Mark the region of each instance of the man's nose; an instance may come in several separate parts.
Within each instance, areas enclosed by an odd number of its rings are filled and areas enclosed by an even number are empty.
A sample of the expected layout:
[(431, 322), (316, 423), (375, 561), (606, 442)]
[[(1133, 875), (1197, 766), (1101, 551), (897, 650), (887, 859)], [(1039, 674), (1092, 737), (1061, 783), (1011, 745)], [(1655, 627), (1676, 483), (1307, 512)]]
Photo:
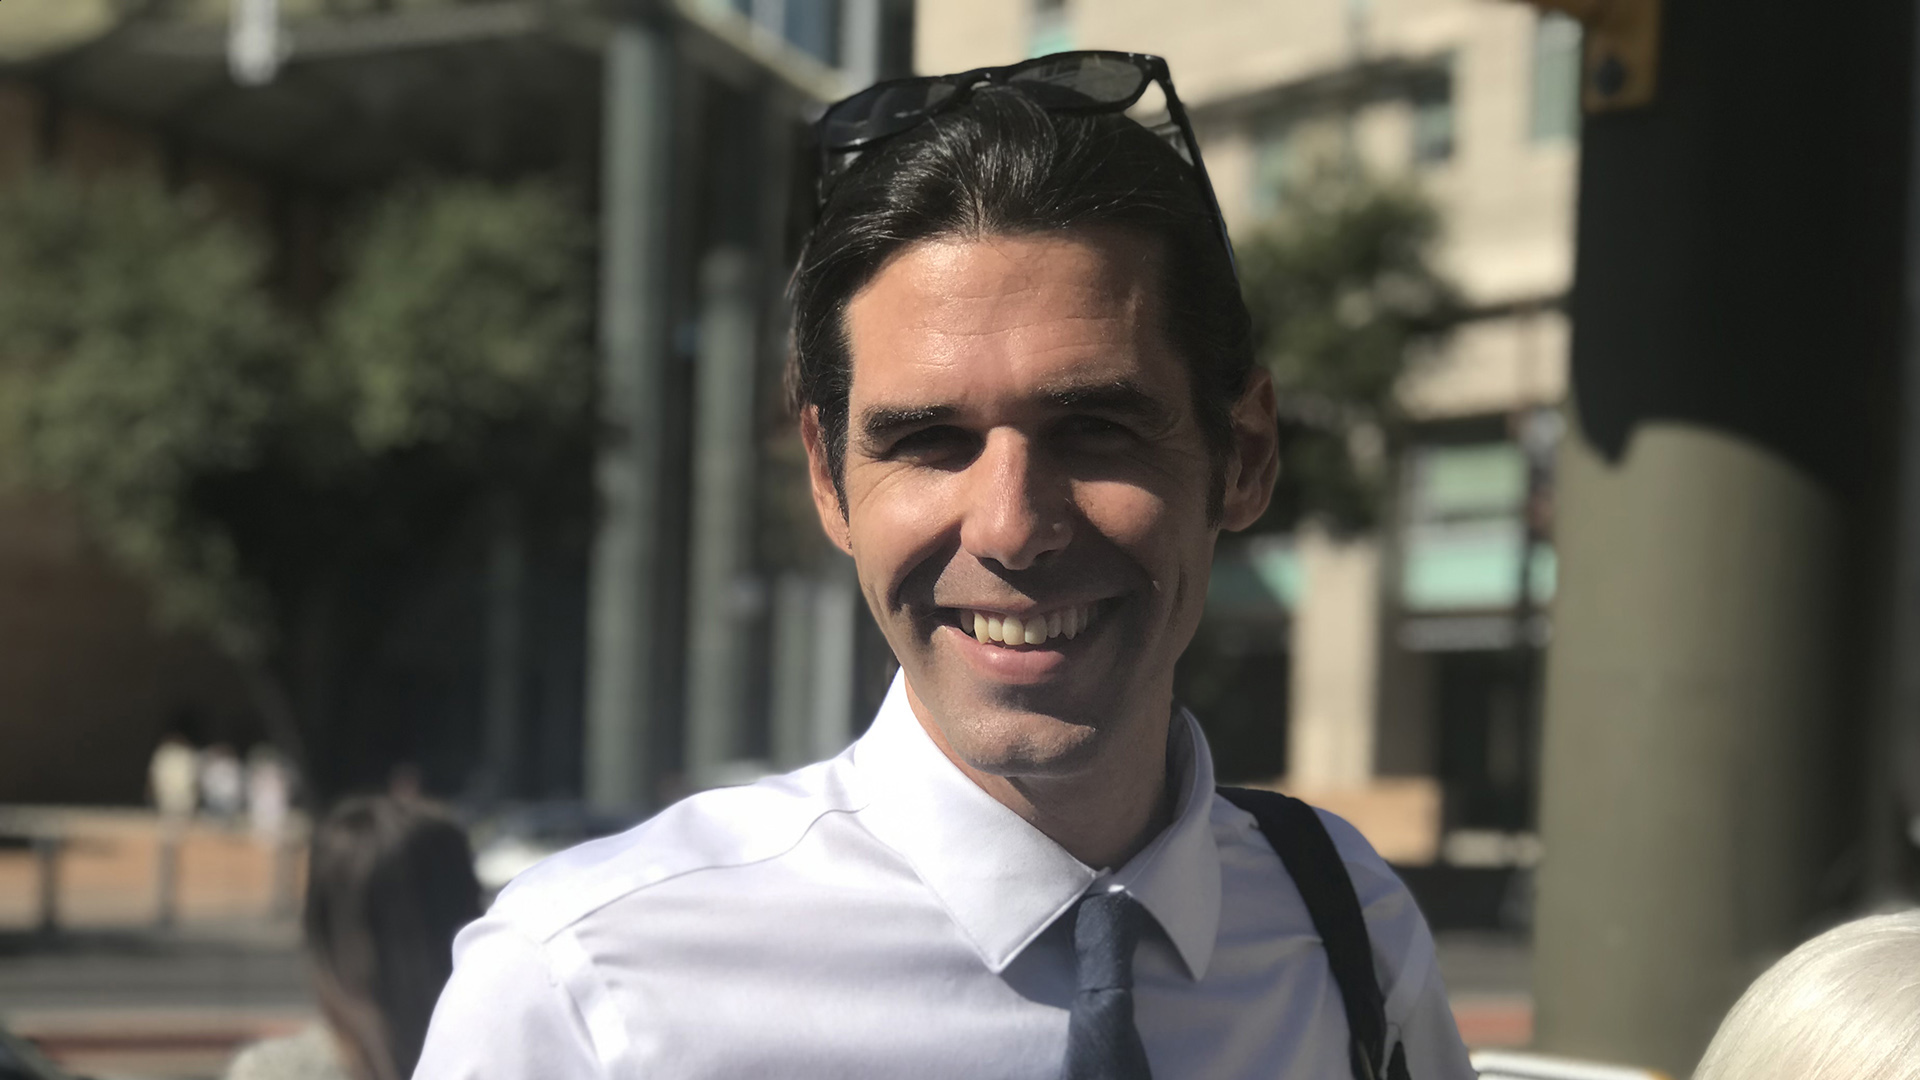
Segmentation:
[(1027, 438), (1017, 433), (1001, 430), (990, 433), (982, 453), (969, 467), (968, 503), (961, 531), (961, 545), (976, 558), (993, 561), (1010, 570), (1027, 569), (1068, 544), (1072, 536), (1070, 484), (1044, 461)]

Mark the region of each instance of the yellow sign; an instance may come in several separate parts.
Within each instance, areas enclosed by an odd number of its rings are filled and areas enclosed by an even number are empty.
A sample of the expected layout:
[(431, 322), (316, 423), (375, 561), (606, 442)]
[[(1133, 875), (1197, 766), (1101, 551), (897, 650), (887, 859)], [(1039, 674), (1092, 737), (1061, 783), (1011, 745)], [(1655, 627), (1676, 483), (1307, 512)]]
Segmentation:
[(1657, 89), (1662, 0), (1523, 0), (1537, 8), (1563, 13), (1579, 21), (1584, 27), (1585, 46), (1583, 66), (1582, 99), (1587, 113), (1598, 113), (1647, 105), (1653, 101)]

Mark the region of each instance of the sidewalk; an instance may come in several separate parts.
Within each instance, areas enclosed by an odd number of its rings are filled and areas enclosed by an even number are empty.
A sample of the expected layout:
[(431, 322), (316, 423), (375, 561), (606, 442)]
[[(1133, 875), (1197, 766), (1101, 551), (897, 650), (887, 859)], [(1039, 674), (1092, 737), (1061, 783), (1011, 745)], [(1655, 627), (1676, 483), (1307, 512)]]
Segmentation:
[(80, 933), (48, 938), (38, 935), (0, 935), (0, 1024), (38, 1044), (51, 1059), (77, 1074), (107, 1080), (219, 1077), (236, 1049), (254, 1040), (294, 1031), (315, 1018), (304, 962), (290, 926), (276, 933), (236, 926), (231, 936), (184, 933)]
[(173, 926), (160, 927), (162, 825), (154, 813), (137, 810), (0, 806), (0, 833), (59, 838), (53, 934), (41, 932), (44, 861), (33, 848), (0, 848), (0, 1024), (35, 1042), (63, 1068), (100, 1080), (218, 1078), (235, 1050), (249, 1042), (295, 1030), (315, 1018), (298, 939), (297, 907), (305, 856), (298, 845), (276, 851), (244, 830), (202, 820), (190, 824), (178, 837)]
[(1472, 1049), (1519, 1049), (1531, 1044), (1533, 1012), (1530, 947), (1522, 938), (1503, 934), (1458, 932), (1439, 935), (1436, 941), (1441, 972), (1446, 981), (1453, 1010), (1464, 1041)]

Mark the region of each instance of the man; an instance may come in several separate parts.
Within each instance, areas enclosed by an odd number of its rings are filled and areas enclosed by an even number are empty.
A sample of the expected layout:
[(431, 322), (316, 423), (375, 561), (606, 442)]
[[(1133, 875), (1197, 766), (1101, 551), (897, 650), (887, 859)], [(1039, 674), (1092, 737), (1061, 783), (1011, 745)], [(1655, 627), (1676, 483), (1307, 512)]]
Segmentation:
[[(1158, 60), (1121, 54), (1069, 54), (1005, 68), (875, 89), (832, 108), (822, 122), (824, 203), (794, 283), (794, 388), (821, 524), (855, 562), (864, 596), (902, 668), (870, 731), (838, 759), (749, 787), (702, 793), (626, 834), (563, 854), (521, 878), (463, 938), (417, 1077), (533, 1077), (1296, 1078), (1332, 1080), (1362, 1071), (1439, 1080), (1471, 1077), (1417, 907), (1353, 829), (1329, 816), (1328, 872), (1295, 883), (1253, 816), (1217, 795), (1204, 736), (1172, 699), (1173, 669), (1200, 619), (1216, 535), (1260, 518), (1278, 471), (1274, 391), (1250, 358), (1247, 316), (1191, 132)], [(1350, 880), (1365, 914), (1360, 972), (1384, 1017), (1377, 1050), (1350, 1036), (1348, 1000), (1303, 895), (1323, 893)], [(1182, 133), (1186, 156), (1119, 112), (1160, 81)]]

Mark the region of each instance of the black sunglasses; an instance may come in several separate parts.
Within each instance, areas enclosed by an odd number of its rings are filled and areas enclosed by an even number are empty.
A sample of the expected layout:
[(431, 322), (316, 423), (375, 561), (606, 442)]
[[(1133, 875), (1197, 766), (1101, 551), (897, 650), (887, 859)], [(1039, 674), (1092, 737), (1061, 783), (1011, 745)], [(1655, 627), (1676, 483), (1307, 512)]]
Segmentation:
[(910, 77), (878, 83), (828, 107), (814, 128), (820, 156), (816, 200), (823, 207), (833, 182), (862, 151), (910, 129), (966, 100), (979, 86), (997, 85), (1015, 88), (1050, 112), (1089, 114), (1121, 112), (1133, 106), (1153, 83), (1161, 87), (1170, 119), (1177, 130), (1231, 266), (1235, 264), (1232, 245), (1190, 121), (1174, 88), (1166, 62), (1158, 55), (1091, 50), (1051, 54), (1009, 65), (978, 68), (951, 75)]

